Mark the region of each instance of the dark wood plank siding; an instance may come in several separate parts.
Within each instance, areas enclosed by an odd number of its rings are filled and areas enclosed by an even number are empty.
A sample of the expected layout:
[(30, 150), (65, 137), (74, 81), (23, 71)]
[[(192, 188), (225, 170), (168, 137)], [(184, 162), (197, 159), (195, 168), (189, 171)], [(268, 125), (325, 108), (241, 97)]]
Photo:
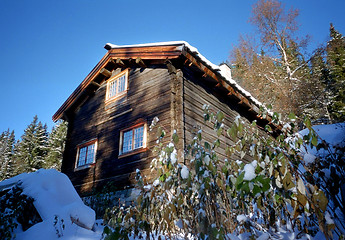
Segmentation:
[[(212, 144), (218, 136), (213, 129), (213, 125), (209, 124), (205, 124), (203, 116), (203, 105), (205, 104), (209, 105), (211, 110), (216, 113), (221, 110), (225, 115), (224, 124), (226, 130), (233, 123), (238, 115), (242, 116), (249, 125), (249, 120), (246, 120), (247, 115), (246, 111), (237, 104), (237, 101), (233, 100), (225, 94), (220, 94), (216, 87), (216, 83), (209, 81), (202, 77), (202, 74), (192, 71), (188, 68), (183, 69), (185, 79), (184, 84), (184, 103), (185, 133), (186, 144), (190, 144), (193, 138), (192, 132), (197, 132), (200, 128), (202, 131), (203, 140), (204, 140)], [(233, 144), (234, 140), (229, 137), (225, 133), (220, 137), (221, 143), (220, 148), (217, 148), (216, 152), (221, 159), (227, 158), (225, 151), (225, 146), (228, 144)], [(249, 156), (245, 156), (243, 160), (248, 161), (252, 160)], [(239, 155), (235, 155), (233, 160), (241, 159)]]
[[(113, 180), (116, 185), (120, 188), (129, 185), (134, 178), (136, 169), (147, 169), (154, 155), (151, 150), (155, 143), (156, 134), (148, 131), (147, 148), (150, 150), (144, 152), (125, 157), (119, 158), (119, 142), (121, 129), (129, 127), (137, 121), (145, 121), (149, 127), (153, 118), (157, 116), (160, 120), (159, 124), (165, 128), (169, 137), (170, 133), (170, 98), (171, 94), (170, 85), (170, 77), (168, 71), (164, 66), (161, 65), (154, 68), (138, 69), (131, 69), (129, 73), (128, 92), (119, 104), (114, 104), (105, 106), (106, 83), (103, 83), (99, 89), (88, 97), (79, 107), (75, 108), (71, 115), (69, 123), (68, 136), (62, 169), (62, 171), (68, 175), (73, 183), (80, 192), (87, 191), (93, 188), (99, 188), (104, 184), (104, 180)], [(95, 138), (98, 140), (98, 145), (95, 165), (85, 169), (75, 170), (77, 150), (77, 145)]]

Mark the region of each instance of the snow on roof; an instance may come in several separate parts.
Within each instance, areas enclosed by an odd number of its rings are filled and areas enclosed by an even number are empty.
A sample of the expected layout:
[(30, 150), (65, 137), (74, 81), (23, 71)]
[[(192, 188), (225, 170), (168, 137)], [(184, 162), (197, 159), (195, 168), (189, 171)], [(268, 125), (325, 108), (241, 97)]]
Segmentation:
[(202, 62), (213, 70), (217, 72), (234, 88), (238, 91), (249, 100), (253, 103), (259, 107), (263, 106), (263, 104), (255, 98), (247, 91), (240, 86), (232, 77), (231, 75), (231, 71), (230, 67), (226, 64), (222, 64), (219, 66), (215, 64), (214, 64), (201, 54), (198, 50), (198, 49), (190, 45), (188, 42), (184, 41), (170, 41), (166, 42), (161, 42), (141, 44), (127, 45), (116, 45), (109, 43), (106, 44), (105, 47), (107, 49), (128, 48), (133, 47), (140, 47), (161, 46), (178, 45), (182, 45), (197, 56)]
[[(84, 204), (75, 190), (72, 184), (66, 175), (59, 172), (53, 169), (41, 169), (36, 172), (30, 173), (24, 173), (0, 182), (0, 189), (5, 189), (12, 185), (17, 184), (23, 189), (23, 194), (33, 198), (34, 200), (33, 204), (41, 217), (43, 221), (33, 226), (26, 231), (21, 233), (17, 233), (17, 239), (52, 239), (57, 238), (54, 223), (55, 216), (64, 221), (65, 228), (63, 231), (66, 235), (70, 235), (75, 231), (84, 232), (88, 235), (94, 235), (94, 232), (86, 229), (93, 229), (95, 221), (95, 212)], [(37, 236), (36, 232), (40, 232), (41, 236)], [(41, 234), (43, 230), (46, 234)]]

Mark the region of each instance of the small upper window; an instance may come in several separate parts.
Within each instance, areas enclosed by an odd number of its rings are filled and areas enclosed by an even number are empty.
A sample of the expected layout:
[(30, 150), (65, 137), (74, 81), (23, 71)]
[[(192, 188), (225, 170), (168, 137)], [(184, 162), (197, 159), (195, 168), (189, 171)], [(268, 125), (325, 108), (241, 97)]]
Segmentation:
[(128, 75), (128, 70), (124, 70), (126, 71), (123, 71), (117, 75), (109, 79), (107, 83), (106, 100), (107, 101), (115, 100), (116, 99), (126, 93), (127, 89)]
[(135, 150), (142, 149), (146, 147), (146, 125), (144, 124), (140, 124), (131, 128), (121, 131), (120, 140), (120, 154), (125, 154)]
[(77, 163), (76, 168), (87, 166), (95, 162), (96, 155), (97, 141), (95, 140), (88, 142), (79, 146), (78, 145), (77, 158)]

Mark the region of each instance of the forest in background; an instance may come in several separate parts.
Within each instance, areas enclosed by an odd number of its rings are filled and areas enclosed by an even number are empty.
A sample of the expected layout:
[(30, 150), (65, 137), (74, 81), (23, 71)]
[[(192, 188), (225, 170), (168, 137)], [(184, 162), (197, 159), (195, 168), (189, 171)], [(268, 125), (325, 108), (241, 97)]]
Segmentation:
[(60, 170), (64, 148), (67, 130), (67, 123), (62, 121), (58, 122), (49, 133), (47, 129), (47, 125), (38, 120), (38, 116), (34, 116), (33, 120), (24, 131), (24, 133), (19, 140), (16, 141), (15, 132), (10, 130), (5, 131), (0, 134), (0, 181), (14, 176), (24, 172), (34, 172), (41, 168), (52, 168)]
[(272, 105), (274, 111), (282, 114), (283, 120), (287, 120), (287, 116), (292, 112), (299, 116), (305, 115), (312, 119), (313, 123), (333, 123), (345, 121), (345, 40), (342, 34), (337, 31), (335, 26), (330, 23), (329, 40), (310, 53), (310, 36), (300, 36), (298, 29), (299, 25), (298, 21), (299, 11), (295, 9), (286, 10), (281, 2), (273, 0), (261, 0), (252, 6), (252, 12), (249, 22), (255, 27), (256, 32), (252, 34), (244, 34), (240, 36), (238, 45), (233, 47), (229, 59), (229, 63), (232, 67), (233, 78), (260, 101), (268, 105)]

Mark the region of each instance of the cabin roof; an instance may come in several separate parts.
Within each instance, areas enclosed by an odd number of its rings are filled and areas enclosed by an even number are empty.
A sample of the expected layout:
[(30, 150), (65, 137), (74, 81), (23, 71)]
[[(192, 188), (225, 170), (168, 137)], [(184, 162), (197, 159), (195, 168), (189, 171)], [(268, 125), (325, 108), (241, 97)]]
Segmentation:
[(241, 87), (231, 76), (231, 68), (225, 64), (216, 65), (211, 62), (201, 54), (200, 54), (198, 50), (187, 42), (183, 41), (171, 41), (169, 42), (162, 42), (131, 45), (116, 45), (108, 43), (103, 47), (108, 50), (108, 51), (96, 66), (92, 70), (57, 111), (53, 116), (53, 121), (56, 121), (64, 117), (64, 113), (70, 108), (79, 97), (85, 93), (90, 85), (97, 86), (107, 78), (109, 77), (109, 69), (125, 64), (137, 65), (140, 67), (145, 67), (147, 63), (153, 64), (156, 63), (164, 63), (168, 60), (177, 59), (184, 55), (186, 66), (195, 66), (204, 73), (204, 75), (214, 79), (218, 82), (217, 87), (220, 87), (226, 90), (227, 94), (235, 96), (241, 104), (245, 105), (249, 110), (257, 115), (259, 114), (259, 108), (263, 105), (248, 92)]

